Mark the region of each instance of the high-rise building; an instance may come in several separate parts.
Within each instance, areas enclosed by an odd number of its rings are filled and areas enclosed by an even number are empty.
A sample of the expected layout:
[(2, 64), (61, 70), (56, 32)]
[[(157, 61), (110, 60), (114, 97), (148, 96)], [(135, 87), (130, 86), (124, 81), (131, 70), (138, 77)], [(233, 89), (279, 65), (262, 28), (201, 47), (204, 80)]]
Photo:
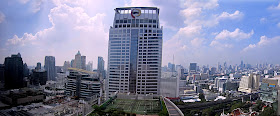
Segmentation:
[(33, 69), (32, 72), (31, 76), (31, 80), (30, 81), (32, 85), (37, 85), (35, 86), (41, 85), (45, 85), (47, 81), (47, 71), (46, 71), (42, 69)]
[(45, 56), (45, 66), (44, 67), (47, 72), (48, 81), (49, 80), (55, 80), (56, 74), (55, 59), (55, 57), (53, 56)]
[(92, 66), (93, 66), (93, 62), (88, 62), (88, 64), (86, 66), (86, 70), (89, 71), (93, 71)]
[(104, 80), (106, 77), (106, 73), (104, 69), (105, 60), (104, 62), (103, 57), (99, 56), (98, 57), (98, 61), (97, 70), (100, 75), (101, 73), (101, 75), (103, 78)]
[(23, 65), (23, 61), (19, 52), (17, 55), (11, 55), (11, 57), (6, 57), (5, 60), (4, 64), (5, 66), (5, 88), (8, 89), (16, 89), (24, 87), (24, 82)]
[[(5, 68), (4, 64), (0, 64), (0, 84), (3, 83), (4, 83), (5, 78), (4, 80), (5, 75), (4, 77)], [(0, 87), (1, 87), (1, 86), (0, 85)]]
[(23, 68), (23, 75), (24, 77), (28, 77), (29, 75), (29, 71), (28, 67), (26, 63), (24, 63)]
[(66, 72), (68, 69), (69, 67), (70, 69), (71, 65), (69, 61), (65, 61), (63, 67), (63, 72)]
[(79, 50), (78, 52), (75, 56), (75, 58), (74, 63), (72, 67), (75, 68), (82, 69), (86, 70), (86, 56), (81, 56), (81, 54)]
[(40, 70), (41, 68), (41, 64), (42, 63), (38, 62), (36, 67), (35, 68), (36, 70)]
[(86, 56), (81, 56), (81, 69), (86, 70)]
[(115, 8), (115, 17), (113, 25), (110, 29), (109, 35), (108, 58), (108, 65), (109, 95), (115, 92), (119, 92), (123, 93), (126, 92), (142, 94), (159, 94), (160, 90), (159, 82), (161, 75), (162, 49), (162, 28), (159, 24), (159, 9), (156, 7), (127, 7), (123, 8)]
[(197, 63), (190, 63), (189, 70), (189, 72), (196, 72), (197, 70)]
[(175, 64), (169, 63), (168, 62), (168, 67), (172, 73), (173, 72), (175, 71)]

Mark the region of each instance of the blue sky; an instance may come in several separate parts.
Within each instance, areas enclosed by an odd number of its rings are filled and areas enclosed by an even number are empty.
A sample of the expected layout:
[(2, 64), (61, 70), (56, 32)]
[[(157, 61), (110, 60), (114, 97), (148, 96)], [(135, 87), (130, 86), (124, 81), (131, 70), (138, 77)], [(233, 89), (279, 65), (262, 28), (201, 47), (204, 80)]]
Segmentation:
[(246, 63), (254, 64), (267, 62), (275, 64), (279, 64), (280, 54), (280, 0), (251, 0), (247, 1), (239, 0), (228, 0), (224, 1), (212, 0), (133, 0), (118, 1), (112, 0), (103, 1), (81, 0), (16, 0), (12, 1), (4, 0), (0, 2), (0, 63), (4, 63), (4, 58), (12, 54), (21, 53), (24, 61), (29, 65), (34, 65), (38, 62), (44, 63), (44, 56), (49, 55), (56, 56), (56, 65), (62, 65), (64, 61), (71, 61), (79, 49), (82, 55), (87, 55), (87, 61), (93, 61), (96, 68), (97, 56), (103, 56), (107, 62), (108, 36), (108, 31), (113, 22), (114, 12), (114, 8), (126, 6), (155, 6), (160, 8), (160, 22), (164, 29), (163, 56), (163, 66), (172, 61), (173, 54), (175, 56), (174, 63), (186, 66), (191, 62), (196, 62), (200, 65), (206, 65), (215, 66), (218, 62), (222, 62), (226, 61), (230, 64), (239, 64), (242, 59)]

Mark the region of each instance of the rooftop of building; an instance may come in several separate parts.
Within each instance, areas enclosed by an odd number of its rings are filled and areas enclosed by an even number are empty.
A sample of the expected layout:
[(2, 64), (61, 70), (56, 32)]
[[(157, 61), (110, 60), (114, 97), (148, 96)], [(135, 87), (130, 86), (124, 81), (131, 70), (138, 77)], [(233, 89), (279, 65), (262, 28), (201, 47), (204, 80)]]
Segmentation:
[(68, 70), (73, 70), (74, 71), (81, 72), (89, 74), (96, 74), (96, 72), (93, 72), (81, 69), (75, 68), (68, 68)]

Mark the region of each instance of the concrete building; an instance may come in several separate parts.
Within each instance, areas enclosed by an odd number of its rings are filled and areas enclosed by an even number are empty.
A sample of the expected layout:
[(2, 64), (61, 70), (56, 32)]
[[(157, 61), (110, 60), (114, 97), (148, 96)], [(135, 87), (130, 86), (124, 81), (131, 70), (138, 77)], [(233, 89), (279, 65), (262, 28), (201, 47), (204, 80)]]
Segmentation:
[(223, 77), (219, 77), (215, 78), (215, 82), (213, 83), (215, 83), (215, 87), (217, 90), (218, 91), (222, 93), (225, 91), (225, 83), (227, 82), (228, 78), (229, 77), (224, 76)]
[(41, 68), (41, 64), (42, 63), (38, 62), (35, 68), (36, 70), (40, 70)]
[(259, 89), (259, 83), (260, 75), (256, 74), (250, 74), (247, 76), (242, 76), (239, 86), (238, 91), (248, 93), (253, 93), (251, 92), (255, 91)]
[(47, 71), (46, 71), (42, 69), (33, 69), (32, 71), (30, 83), (33, 85), (37, 85), (35, 86), (41, 85), (45, 85), (48, 79), (47, 76)]
[(71, 67), (71, 65), (69, 61), (65, 61), (63, 67), (63, 71), (64, 73), (69, 70), (67, 69)]
[(47, 72), (48, 81), (49, 80), (53, 80), (54, 81), (56, 76), (56, 72), (55, 61), (55, 57), (53, 56), (45, 56), (45, 66), (44, 67)]
[(103, 96), (102, 95), (102, 85), (100, 82), (100, 78), (96, 73), (88, 71), (81, 69), (73, 68), (69, 68), (69, 76), (67, 76), (66, 92), (65, 90), (65, 92), (67, 96), (71, 96), (77, 98), (88, 98), (92, 96), (96, 95), (99, 97)]
[(93, 62), (88, 62), (86, 66), (86, 70), (89, 71), (93, 71), (92, 65), (93, 67)]
[(106, 77), (106, 73), (104, 69), (105, 64), (105, 60), (104, 62), (103, 57), (99, 56), (98, 57), (98, 62), (97, 69), (98, 73), (103, 77), (104, 80)]
[(23, 67), (23, 63), (20, 53), (16, 54), (18, 55), (13, 55), (10, 57), (6, 57), (4, 62), (5, 70), (5, 88), (8, 89), (16, 89), (24, 87), (24, 80)]
[(280, 76), (276, 76), (278, 77), (270, 78), (265, 78), (263, 79), (261, 84), (260, 87), (260, 100), (261, 100), (267, 104), (273, 106), (274, 110), (277, 111), (277, 115), (280, 115), (280, 109), (279, 105), (280, 95), (279, 96), (280, 91), (279, 87), (280, 83)]
[(159, 9), (155, 7), (127, 7), (123, 8), (115, 8), (115, 17), (113, 25), (110, 29), (109, 35), (108, 58), (108, 65), (109, 95), (115, 92), (127, 93), (126, 92), (142, 94), (159, 94), (160, 90), (160, 86), (159, 83), (161, 75), (162, 49), (162, 28), (159, 24)]
[(190, 73), (195, 73), (197, 70), (197, 63), (190, 63), (189, 70)]
[(169, 77), (161, 78), (160, 83), (160, 94), (165, 97), (171, 97), (176, 98), (174, 97), (179, 97), (179, 80), (180, 80), (178, 76), (177, 77), (175, 76), (171, 77), (173, 76)]

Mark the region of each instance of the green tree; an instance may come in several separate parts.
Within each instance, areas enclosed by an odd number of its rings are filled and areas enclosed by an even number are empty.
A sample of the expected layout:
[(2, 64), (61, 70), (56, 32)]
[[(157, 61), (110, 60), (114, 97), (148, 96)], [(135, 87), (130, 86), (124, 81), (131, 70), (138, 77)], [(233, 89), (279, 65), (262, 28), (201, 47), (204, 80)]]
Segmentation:
[(274, 111), (272, 107), (266, 107), (263, 112), (261, 112), (259, 116), (276, 116), (276, 112)]
[(206, 101), (205, 97), (203, 93), (200, 93), (199, 95), (199, 99), (201, 99), (201, 102), (206, 102)]

